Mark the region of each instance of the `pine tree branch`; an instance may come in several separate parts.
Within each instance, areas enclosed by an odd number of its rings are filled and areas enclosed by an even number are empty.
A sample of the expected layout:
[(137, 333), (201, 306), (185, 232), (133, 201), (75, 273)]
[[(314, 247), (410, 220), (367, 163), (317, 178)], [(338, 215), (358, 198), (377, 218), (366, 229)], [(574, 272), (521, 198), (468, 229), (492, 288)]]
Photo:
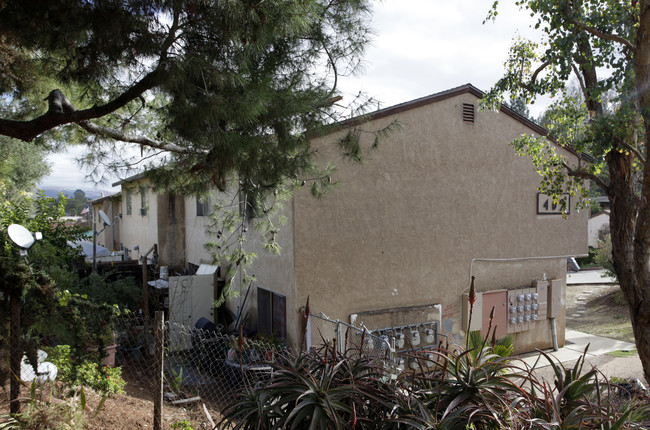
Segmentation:
[(0, 119), (0, 134), (27, 142), (31, 141), (44, 132), (62, 125), (79, 122), (102, 117), (116, 111), (141, 95), (148, 90), (157, 86), (162, 76), (162, 67), (159, 66), (116, 98), (105, 104), (82, 110), (76, 110), (59, 90), (53, 90), (46, 100), (50, 101), (48, 112), (34, 119), (27, 121)]
[(178, 21), (180, 12), (176, 10), (167, 36), (161, 47), (158, 65), (140, 80), (136, 82), (116, 98), (102, 105), (96, 105), (87, 109), (77, 110), (60, 90), (53, 90), (46, 99), (49, 103), (48, 111), (43, 115), (28, 121), (19, 121), (0, 118), (0, 134), (27, 142), (31, 141), (42, 133), (62, 125), (81, 122), (103, 117), (123, 107), (149, 90), (159, 85), (167, 66), (168, 52), (176, 39), (176, 32), (179, 27)]
[(331, 89), (329, 93), (330, 96), (334, 94), (337, 88), (338, 80), (338, 72), (335, 61), (327, 45), (327, 44), (322, 41), (321, 42), (322, 46), (328, 58), (334, 74), (334, 81)]
[(186, 147), (171, 143), (151, 139), (145, 136), (130, 136), (116, 130), (94, 124), (86, 120), (77, 123), (79, 126), (90, 133), (115, 140), (130, 143), (134, 143), (153, 148), (180, 154), (196, 154), (196, 151)]

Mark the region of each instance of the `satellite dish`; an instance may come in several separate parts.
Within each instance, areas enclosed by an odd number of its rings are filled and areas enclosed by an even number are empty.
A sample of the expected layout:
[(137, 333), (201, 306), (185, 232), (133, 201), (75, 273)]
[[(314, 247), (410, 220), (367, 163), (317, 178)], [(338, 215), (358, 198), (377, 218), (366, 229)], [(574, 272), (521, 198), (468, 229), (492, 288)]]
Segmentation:
[(103, 221), (106, 226), (111, 226), (111, 222), (109, 218), (106, 214), (106, 213), (101, 210), (99, 210), (99, 214)]
[(21, 225), (15, 224), (11, 224), (7, 230), (9, 236), (12, 241), (22, 249), (28, 249), (34, 244), (35, 240), (31, 233), (30, 233), (28, 229)]

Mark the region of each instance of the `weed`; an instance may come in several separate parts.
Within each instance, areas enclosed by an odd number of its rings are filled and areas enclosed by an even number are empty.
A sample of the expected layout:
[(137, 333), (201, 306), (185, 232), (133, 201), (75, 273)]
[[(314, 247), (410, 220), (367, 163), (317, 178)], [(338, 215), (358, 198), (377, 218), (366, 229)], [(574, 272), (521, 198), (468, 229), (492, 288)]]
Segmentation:
[(173, 392), (177, 395), (181, 394), (181, 389), (183, 378), (183, 367), (179, 367), (178, 373), (174, 368), (171, 369), (172, 377), (170, 378), (166, 378)]
[(627, 306), (627, 302), (624, 296), (623, 291), (619, 289), (612, 296), (612, 298), (615, 304), (621, 306)]
[(608, 355), (615, 357), (631, 357), (639, 355), (636, 349), (637, 348), (634, 348), (630, 350), (621, 350), (609, 352)]
[(169, 426), (173, 429), (186, 430), (194, 430), (194, 427), (192, 427), (189, 421), (185, 420), (181, 421), (179, 421), (174, 423)]

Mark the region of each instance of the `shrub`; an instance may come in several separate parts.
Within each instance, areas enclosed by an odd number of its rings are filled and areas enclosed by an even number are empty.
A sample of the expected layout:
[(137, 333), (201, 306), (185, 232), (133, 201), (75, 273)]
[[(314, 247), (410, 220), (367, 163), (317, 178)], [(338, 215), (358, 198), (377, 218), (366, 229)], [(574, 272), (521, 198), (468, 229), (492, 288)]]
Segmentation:
[(181, 421), (179, 421), (174, 423), (169, 426), (173, 429), (188, 430), (194, 430), (194, 427), (192, 427), (189, 421), (185, 420)]
[(616, 275), (613, 264), (612, 250), (611, 235), (607, 235), (599, 240), (599, 245), (595, 255), (594, 260), (595, 264), (601, 267), (606, 270), (606, 274), (611, 277), (616, 278)]
[(86, 428), (86, 423), (85, 414), (79, 408), (65, 402), (48, 402), (35, 400), (28, 403), (26, 410), (15, 417), (18, 424), (15, 428), (26, 430), (40, 430), (44, 429), (53, 430), (81, 430)]
[(76, 363), (72, 359), (70, 347), (67, 345), (60, 345), (49, 350), (48, 360), (58, 367), (58, 379), (73, 386), (90, 388), (107, 397), (117, 394), (123, 394), (126, 383), (121, 376), (121, 367), (112, 368), (105, 366), (100, 366), (98, 363), (86, 360)]
[(42, 429), (63, 430), (86, 429), (85, 398), (82, 391), (64, 399), (60, 394), (60, 386), (54, 383), (39, 384), (35, 381), (31, 382), (29, 401), (23, 408), (21, 413), (11, 415), (13, 419), (4, 425), (0, 418), (0, 429), (19, 429), (38, 430)]
[(106, 396), (111, 396), (117, 394), (123, 394), (126, 383), (121, 376), (121, 368), (117, 367), (113, 368), (105, 366), (101, 366), (94, 362), (88, 362), (86, 361), (77, 368), (77, 377), (75, 381), (75, 385), (84, 386), (92, 389)]

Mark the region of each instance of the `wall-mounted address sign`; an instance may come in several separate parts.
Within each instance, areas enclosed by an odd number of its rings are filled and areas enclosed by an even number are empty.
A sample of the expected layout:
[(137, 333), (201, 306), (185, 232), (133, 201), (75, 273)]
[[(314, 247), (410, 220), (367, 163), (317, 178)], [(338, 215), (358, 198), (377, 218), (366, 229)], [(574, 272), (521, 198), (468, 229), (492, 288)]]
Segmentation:
[[(537, 193), (537, 214), (542, 215), (562, 215), (562, 204), (559, 202), (554, 204), (553, 198), (541, 193)], [(560, 196), (559, 200), (565, 199), (564, 200), (566, 203), (566, 213), (569, 214), (570, 212), (570, 195), (567, 193), (565, 193)]]

